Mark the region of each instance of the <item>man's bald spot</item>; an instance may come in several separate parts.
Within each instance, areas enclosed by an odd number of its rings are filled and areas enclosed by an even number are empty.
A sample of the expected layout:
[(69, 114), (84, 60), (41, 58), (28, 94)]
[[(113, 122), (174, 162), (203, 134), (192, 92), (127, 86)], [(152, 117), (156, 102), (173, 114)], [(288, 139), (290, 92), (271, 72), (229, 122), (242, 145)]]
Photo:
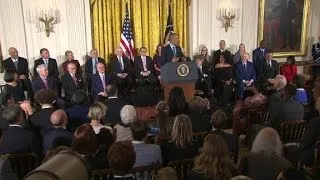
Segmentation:
[(64, 110), (59, 109), (52, 113), (51, 118), (51, 124), (54, 126), (60, 126), (64, 124), (64, 121), (65, 123), (68, 119), (67, 120), (67, 115)]

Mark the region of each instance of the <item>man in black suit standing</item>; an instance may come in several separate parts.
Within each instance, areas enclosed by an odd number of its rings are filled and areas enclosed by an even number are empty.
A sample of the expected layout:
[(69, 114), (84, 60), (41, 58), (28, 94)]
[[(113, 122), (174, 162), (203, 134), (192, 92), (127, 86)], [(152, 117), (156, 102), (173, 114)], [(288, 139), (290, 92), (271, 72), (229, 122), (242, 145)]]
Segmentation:
[(53, 90), (56, 94), (57, 95), (58, 95), (58, 91), (56, 81), (54, 78), (48, 76), (49, 73), (47, 68), (44, 64), (40, 64), (36, 69), (37, 73), (38, 71), (39, 76), (36, 77), (32, 82), (32, 86), (34, 93), (35, 93), (41, 89), (49, 89)]
[(98, 55), (98, 50), (95, 48), (90, 51), (90, 56), (86, 62), (85, 65), (85, 73), (87, 78), (88, 86), (89, 93), (91, 90), (91, 82), (92, 76), (96, 74), (97, 72), (96, 64), (97, 65), (99, 63), (103, 63), (105, 66), (106, 68), (105, 60)]
[(253, 51), (253, 59), (252, 57), (254, 67), (257, 77), (259, 77), (260, 67), (265, 58), (265, 53), (268, 51), (266, 47), (265, 46), (265, 41), (263, 40), (261, 40), (258, 48)]
[(43, 151), (44, 155), (48, 150), (51, 150), (58, 146), (71, 146), (72, 140), (72, 134), (68, 131), (66, 130), (66, 126), (68, 122), (68, 118), (66, 112), (60, 109), (51, 114), (51, 118), (50, 121), (54, 128), (49, 131), (44, 135), (43, 140)]
[[(319, 42), (314, 44), (313, 44), (312, 48), (312, 52), (313, 60), (316, 62), (314, 63), (320, 64), (320, 35), (319, 38)], [(312, 68), (313, 74), (313, 79), (317, 76), (319, 76), (320, 74), (320, 68), (319, 66), (315, 66)]]
[(72, 95), (78, 90), (83, 90), (84, 88), (84, 81), (81, 75), (77, 74), (77, 69), (75, 64), (71, 62), (67, 65), (68, 73), (64, 73), (64, 74), (61, 79), (62, 83), (62, 86), (64, 90), (65, 95), (65, 99), (66, 101), (70, 101)]
[(28, 92), (28, 97), (33, 97), (33, 94), (30, 81), (29, 78), (29, 72), (28, 63), (27, 59), (23, 58), (18, 56), (18, 52), (16, 48), (12, 47), (9, 48), (9, 53), (10, 57), (3, 61), (3, 63), (5, 71), (11, 71), (16, 72), (20, 81), (22, 82), (24, 90)]
[(169, 44), (162, 48), (161, 53), (161, 61), (160, 65), (162, 66), (169, 62), (175, 62), (182, 61), (182, 58), (186, 57), (185, 56), (182, 51), (181, 48), (178, 44), (179, 44), (179, 38), (178, 34), (174, 33), (171, 33), (169, 37)]
[(225, 54), (226, 62), (231, 65), (233, 65), (233, 61), (231, 52), (225, 49), (226, 48), (226, 44), (225, 40), (221, 40), (219, 43), (219, 50), (215, 51), (214, 54), (214, 66), (219, 63), (220, 57), (220, 56), (223, 52)]
[(149, 56), (147, 56), (147, 48), (145, 47), (141, 47), (140, 50), (140, 56), (138, 56), (136, 57), (134, 62), (135, 64), (136, 77), (138, 82), (137, 83), (141, 85), (142, 84), (155, 84), (156, 82), (156, 78), (154, 75), (154, 68), (152, 58)]
[(2, 142), (0, 146), (0, 153), (2, 154), (23, 153), (38, 153), (38, 149), (37, 147), (35, 134), (21, 127), (21, 123), (22, 123), (24, 118), (23, 116), (22, 109), (18, 106), (7, 107), (3, 112), (2, 117), (4, 121), (8, 121), (10, 126), (7, 131), (5, 131), (2, 138)]
[(207, 66), (204, 66), (204, 57), (200, 55), (196, 57), (196, 61), (198, 73), (198, 80), (196, 81), (195, 88), (197, 90), (202, 90), (205, 96), (208, 96), (210, 92), (210, 82), (209, 71)]
[(121, 48), (117, 48), (115, 52), (116, 56), (117, 57), (110, 61), (111, 70), (112, 78), (111, 78), (113, 81), (117, 86), (120, 92), (120, 95), (126, 95), (131, 88), (133, 80), (132, 79), (132, 65), (130, 61), (127, 57), (123, 56), (123, 52)]
[(35, 60), (34, 67), (34, 76), (37, 77), (39, 75), (36, 69), (39, 66), (37, 65), (43, 64), (47, 67), (49, 74), (49, 76), (55, 78), (55, 79), (59, 79), (59, 73), (57, 63), (55, 59), (50, 58), (50, 54), (48, 50), (49, 49), (43, 48), (40, 51), (41, 58), (37, 60)]
[(116, 86), (112, 84), (109, 84), (106, 89), (106, 93), (108, 94), (108, 98), (105, 104), (106, 104), (107, 108), (106, 115), (106, 119), (104, 120), (104, 124), (111, 123), (122, 123), (120, 116), (120, 112), (121, 110), (127, 103), (118, 97), (118, 90)]
[(265, 54), (265, 60), (262, 62), (258, 78), (263, 81), (266, 82), (271, 85), (272, 84), (274, 83), (274, 79), (279, 73), (279, 67), (277, 61), (273, 60), (273, 52), (271, 51), (267, 51)]

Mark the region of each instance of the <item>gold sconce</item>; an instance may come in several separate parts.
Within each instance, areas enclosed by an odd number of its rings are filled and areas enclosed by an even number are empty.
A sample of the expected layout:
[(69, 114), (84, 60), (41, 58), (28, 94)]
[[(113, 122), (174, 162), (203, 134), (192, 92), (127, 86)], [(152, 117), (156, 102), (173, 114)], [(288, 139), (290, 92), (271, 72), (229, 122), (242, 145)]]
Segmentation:
[(229, 7), (231, 6), (231, 3), (227, 3), (229, 4), (223, 4), (218, 8), (217, 13), (217, 20), (221, 21), (222, 25), (222, 28), (224, 28), (226, 33), (227, 31), (228, 33), (228, 29), (233, 27), (234, 21), (239, 19), (239, 9)]

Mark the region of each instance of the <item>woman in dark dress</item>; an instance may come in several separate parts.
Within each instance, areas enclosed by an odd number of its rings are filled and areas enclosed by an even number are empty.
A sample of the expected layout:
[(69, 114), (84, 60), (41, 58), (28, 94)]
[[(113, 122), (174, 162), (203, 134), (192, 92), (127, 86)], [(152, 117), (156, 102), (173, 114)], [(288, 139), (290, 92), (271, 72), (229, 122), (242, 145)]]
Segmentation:
[(219, 62), (215, 67), (215, 71), (216, 85), (215, 92), (217, 92), (216, 95), (218, 99), (223, 105), (228, 106), (230, 105), (230, 101), (232, 93), (233, 79), (233, 75), (232, 66), (226, 62), (225, 58), (225, 54), (221, 54), (220, 57)]
[(155, 73), (156, 77), (160, 80), (161, 66), (160, 67), (161, 57), (161, 50), (163, 46), (162, 44), (158, 44), (157, 46), (156, 53), (153, 58), (154, 67), (155, 69)]
[(13, 98), (15, 103), (26, 100), (25, 99), (25, 97), (23, 89), (21, 82), (17, 81), (18, 77), (16, 73), (7, 71), (4, 76), (4, 80), (6, 83), (4, 87), (4, 92), (11, 95)]

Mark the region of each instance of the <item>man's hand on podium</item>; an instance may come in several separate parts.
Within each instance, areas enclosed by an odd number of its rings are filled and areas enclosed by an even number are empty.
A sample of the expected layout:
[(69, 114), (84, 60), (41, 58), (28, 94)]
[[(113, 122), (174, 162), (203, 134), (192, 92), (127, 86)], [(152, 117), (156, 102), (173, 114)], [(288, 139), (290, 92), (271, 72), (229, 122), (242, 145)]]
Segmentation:
[(173, 57), (172, 62), (178, 62), (180, 58), (181, 57)]

